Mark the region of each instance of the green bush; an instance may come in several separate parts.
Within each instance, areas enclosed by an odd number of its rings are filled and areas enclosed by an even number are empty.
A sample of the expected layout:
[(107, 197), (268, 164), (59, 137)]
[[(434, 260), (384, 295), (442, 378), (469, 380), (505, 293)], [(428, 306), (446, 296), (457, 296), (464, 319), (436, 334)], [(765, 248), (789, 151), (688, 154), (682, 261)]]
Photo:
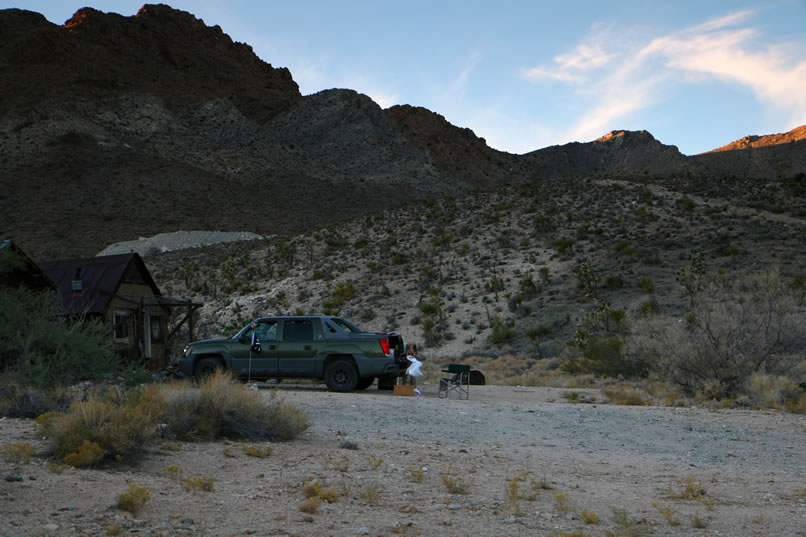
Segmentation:
[[(108, 328), (97, 320), (70, 320), (58, 308), (52, 294), (47, 292), (35, 292), (22, 287), (16, 288), (0, 285), (0, 367), (13, 374), (22, 383), (39, 389), (52, 387), (57, 384), (70, 384), (86, 379), (101, 379), (105, 374), (116, 373), (120, 370), (120, 362), (111, 349)], [(4, 256), (13, 255), (7, 252), (1, 252)], [(0, 266), (10, 266), (0, 262)]]
[(497, 346), (501, 346), (512, 341), (516, 335), (516, 330), (512, 325), (505, 322), (501, 317), (496, 315), (492, 320), (491, 325), (491, 333), (487, 340), (491, 344)]
[(655, 285), (652, 279), (646, 276), (642, 276), (638, 278), (637, 283), (638, 287), (646, 294), (653, 294), (655, 291)]

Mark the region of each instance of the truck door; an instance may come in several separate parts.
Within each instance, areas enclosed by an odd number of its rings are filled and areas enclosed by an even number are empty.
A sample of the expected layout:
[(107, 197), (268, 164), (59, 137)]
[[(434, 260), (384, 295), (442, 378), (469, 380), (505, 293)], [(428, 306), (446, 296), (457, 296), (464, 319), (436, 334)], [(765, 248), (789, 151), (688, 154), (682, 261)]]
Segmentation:
[[(246, 331), (242, 335), (241, 340), (234, 343), (231, 351), (233, 372), (239, 376), (266, 378), (276, 376), (278, 367), (277, 361), (278, 357), (277, 341), (278, 327), (277, 321), (273, 319), (262, 319), (257, 321)], [(251, 341), (253, 332), (261, 345), (259, 351), (252, 348)]]
[(280, 376), (289, 377), (307, 377), (315, 375), (315, 357), (317, 353), (316, 342), (314, 336), (314, 319), (285, 319), (283, 322), (281, 339), (278, 345), (278, 366)]

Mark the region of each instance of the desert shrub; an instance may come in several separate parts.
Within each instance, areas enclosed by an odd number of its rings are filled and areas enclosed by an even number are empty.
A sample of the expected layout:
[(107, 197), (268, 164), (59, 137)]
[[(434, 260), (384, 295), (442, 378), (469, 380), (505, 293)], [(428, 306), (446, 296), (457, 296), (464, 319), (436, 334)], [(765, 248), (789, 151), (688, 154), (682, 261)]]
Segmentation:
[[(42, 423), (41, 428), (50, 441), (50, 448), (54, 455), (63, 457), (75, 453), (80, 453), (71, 460), (81, 462), (94, 457), (96, 458), (87, 464), (94, 464), (106, 456), (115, 457), (124, 457), (138, 453), (152, 446), (157, 438), (158, 414), (146, 404), (139, 403), (129, 396), (120, 396), (111, 393), (106, 395), (92, 396), (86, 401), (75, 402), (64, 415), (54, 417)], [(99, 447), (100, 457), (88, 456), (90, 443)], [(71, 462), (65, 459), (66, 463), (76, 465)]]
[(211, 492), (214, 488), (215, 479), (205, 474), (201, 474), (199, 475), (191, 476), (179, 482), (182, 488), (189, 492), (198, 491)]
[(352, 298), (356, 291), (355, 283), (350, 282), (338, 282), (331, 291), (329, 298), (324, 301), (323, 306), (323, 310), (325, 314), (332, 315), (338, 314), (342, 306)]
[(153, 489), (130, 483), (126, 491), (117, 495), (117, 507), (122, 510), (135, 514), (150, 500), (153, 492)]
[(458, 477), (453, 476), (446, 473), (441, 475), (441, 480), (447, 491), (452, 494), (468, 494), (472, 483), (471, 481), (460, 476)]
[(574, 268), (574, 273), (578, 280), (578, 288), (586, 297), (596, 299), (601, 281), (601, 277), (599, 273), (595, 268), (591, 267), (589, 263), (581, 263)]
[(630, 354), (651, 359), (661, 377), (677, 384), (688, 394), (702, 393), (713, 398), (733, 397), (747, 390), (750, 377), (757, 373), (785, 376), (804, 360), (803, 348), (806, 344), (806, 323), (800, 295), (785, 284), (776, 268), (755, 274), (724, 274), (701, 275), (686, 281), (692, 310), (679, 322), (662, 322), (656, 319), (646, 319), (635, 327)]
[(495, 315), (491, 322), (491, 332), (487, 339), (490, 344), (497, 346), (501, 346), (512, 341), (516, 335), (516, 331), (512, 323), (508, 323), (499, 316)]
[(770, 375), (762, 373), (753, 373), (746, 382), (743, 391), (750, 400), (759, 404), (772, 408), (786, 407), (789, 402), (798, 400), (801, 395), (801, 390), (797, 381), (789, 377), (778, 375)]
[(302, 512), (309, 514), (315, 513), (322, 504), (324, 502), (319, 498), (314, 496), (307, 498), (303, 501), (298, 504), (298, 509)]
[(307, 414), (300, 408), (285, 402), (274, 392), (267, 398), (259, 392), (250, 390), (224, 372), (209, 376), (196, 390), (188, 383), (167, 384), (162, 389), (160, 395), (163, 404), (161, 423), (167, 423), (167, 434), (182, 440), (209, 440), (220, 437), (243, 439), (292, 440), (307, 429), (309, 425)]
[(573, 247), (576, 242), (576, 240), (572, 238), (560, 238), (552, 241), (552, 246), (558, 253), (563, 254), (568, 254), (573, 253)]
[(53, 387), (45, 389), (40, 389), (20, 384), (19, 379), (14, 375), (8, 374), (0, 377), (0, 416), (31, 419), (49, 412), (66, 410), (70, 406), (71, 397), (65, 388)]
[(624, 354), (624, 341), (621, 337), (596, 335), (589, 338), (581, 349), (582, 354), (573, 357), (562, 365), (562, 369), (570, 374), (591, 373), (597, 375), (615, 377), (620, 375), (626, 377), (645, 377), (649, 372), (650, 364), (638, 354)]
[(64, 456), (64, 463), (68, 465), (77, 467), (94, 465), (101, 461), (104, 457), (104, 451), (97, 443), (85, 439), (80, 446), (75, 451)]
[(160, 434), (184, 440), (210, 440), (221, 437), (245, 439), (291, 440), (309, 427), (307, 415), (299, 408), (283, 401), (273, 392), (268, 398), (236, 382), (228, 375), (221, 373), (209, 377), (197, 389), (187, 381), (147, 386), (126, 392), (110, 391), (104, 394), (90, 396), (86, 401), (75, 402), (65, 414), (51, 414), (38, 421), (39, 431), (50, 439), (52, 453), (61, 457), (79, 451), (84, 442), (91, 442), (99, 446), (102, 456), (119, 458), (132, 456), (155, 445)]
[(306, 498), (316, 497), (323, 501), (330, 503), (335, 503), (339, 498), (339, 493), (334, 489), (326, 487), (322, 483), (315, 479), (310, 479), (303, 485), (302, 492)]
[(637, 283), (638, 287), (646, 294), (653, 294), (655, 291), (655, 285), (652, 279), (646, 276), (642, 276), (638, 278)]

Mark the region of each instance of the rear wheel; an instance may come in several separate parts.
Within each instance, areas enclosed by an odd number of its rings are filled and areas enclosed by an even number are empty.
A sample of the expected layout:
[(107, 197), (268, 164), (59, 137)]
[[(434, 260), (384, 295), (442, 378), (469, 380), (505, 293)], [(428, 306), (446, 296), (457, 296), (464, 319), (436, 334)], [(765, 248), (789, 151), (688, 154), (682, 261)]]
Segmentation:
[(357, 383), (356, 385), (356, 389), (358, 390), (362, 390), (366, 389), (372, 385), (375, 379), (374, 377), (366, 377), (364, 378), (360, 378)]
[(348, 392), (355, 389), (359, 381), (357, 371), (355, 367), (351, 362), (344, 360), (338, 360), (331, 363), (328, 367), (325, 373), (325, 380), (326, 384), (331, 391), (340, 392)]
[(208, 357), (200, 360), (196, 365), (194, 371), (194, 376), (196, 380), (201, 380), (214, 374), (215, 372), (223, 370), (223, 367), (220, 361), (216, 358)]

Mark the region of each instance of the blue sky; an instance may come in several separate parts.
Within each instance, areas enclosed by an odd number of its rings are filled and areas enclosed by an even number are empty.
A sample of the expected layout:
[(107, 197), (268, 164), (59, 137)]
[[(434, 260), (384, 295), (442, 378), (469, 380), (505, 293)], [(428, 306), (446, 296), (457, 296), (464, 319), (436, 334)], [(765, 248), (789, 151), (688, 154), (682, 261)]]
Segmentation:
[[(519, 154), (551, 145), (593, 140), (614, 129), (647, 130), (663, 143), (675, 145), (686, 155), (707, 151), (747, 135), (784, 132), (806, 123), (806, 0), (731, 1), (717, 0), (642, 1), (442, 0), (373, 1), (259, 0), (164, 0), (173, 7), (189, 11), (209, 25), (218, 24), (234, 40), (250, 44), (260, 58), (273, 65), (288, 67), (304, 95), (335, 87), (356, 89), (384, 107), (399, 104), (422, 106), (445, 116), (454, 125), (470, 128), (494, 148)], [(144, 1), (112, 0), (80, 0), (74, 4), (63, 0), (0, 0), (0, 8), (17, 7), (39, 12), (60, 25), (83, 5), (128, 16), (135, 14)]]

